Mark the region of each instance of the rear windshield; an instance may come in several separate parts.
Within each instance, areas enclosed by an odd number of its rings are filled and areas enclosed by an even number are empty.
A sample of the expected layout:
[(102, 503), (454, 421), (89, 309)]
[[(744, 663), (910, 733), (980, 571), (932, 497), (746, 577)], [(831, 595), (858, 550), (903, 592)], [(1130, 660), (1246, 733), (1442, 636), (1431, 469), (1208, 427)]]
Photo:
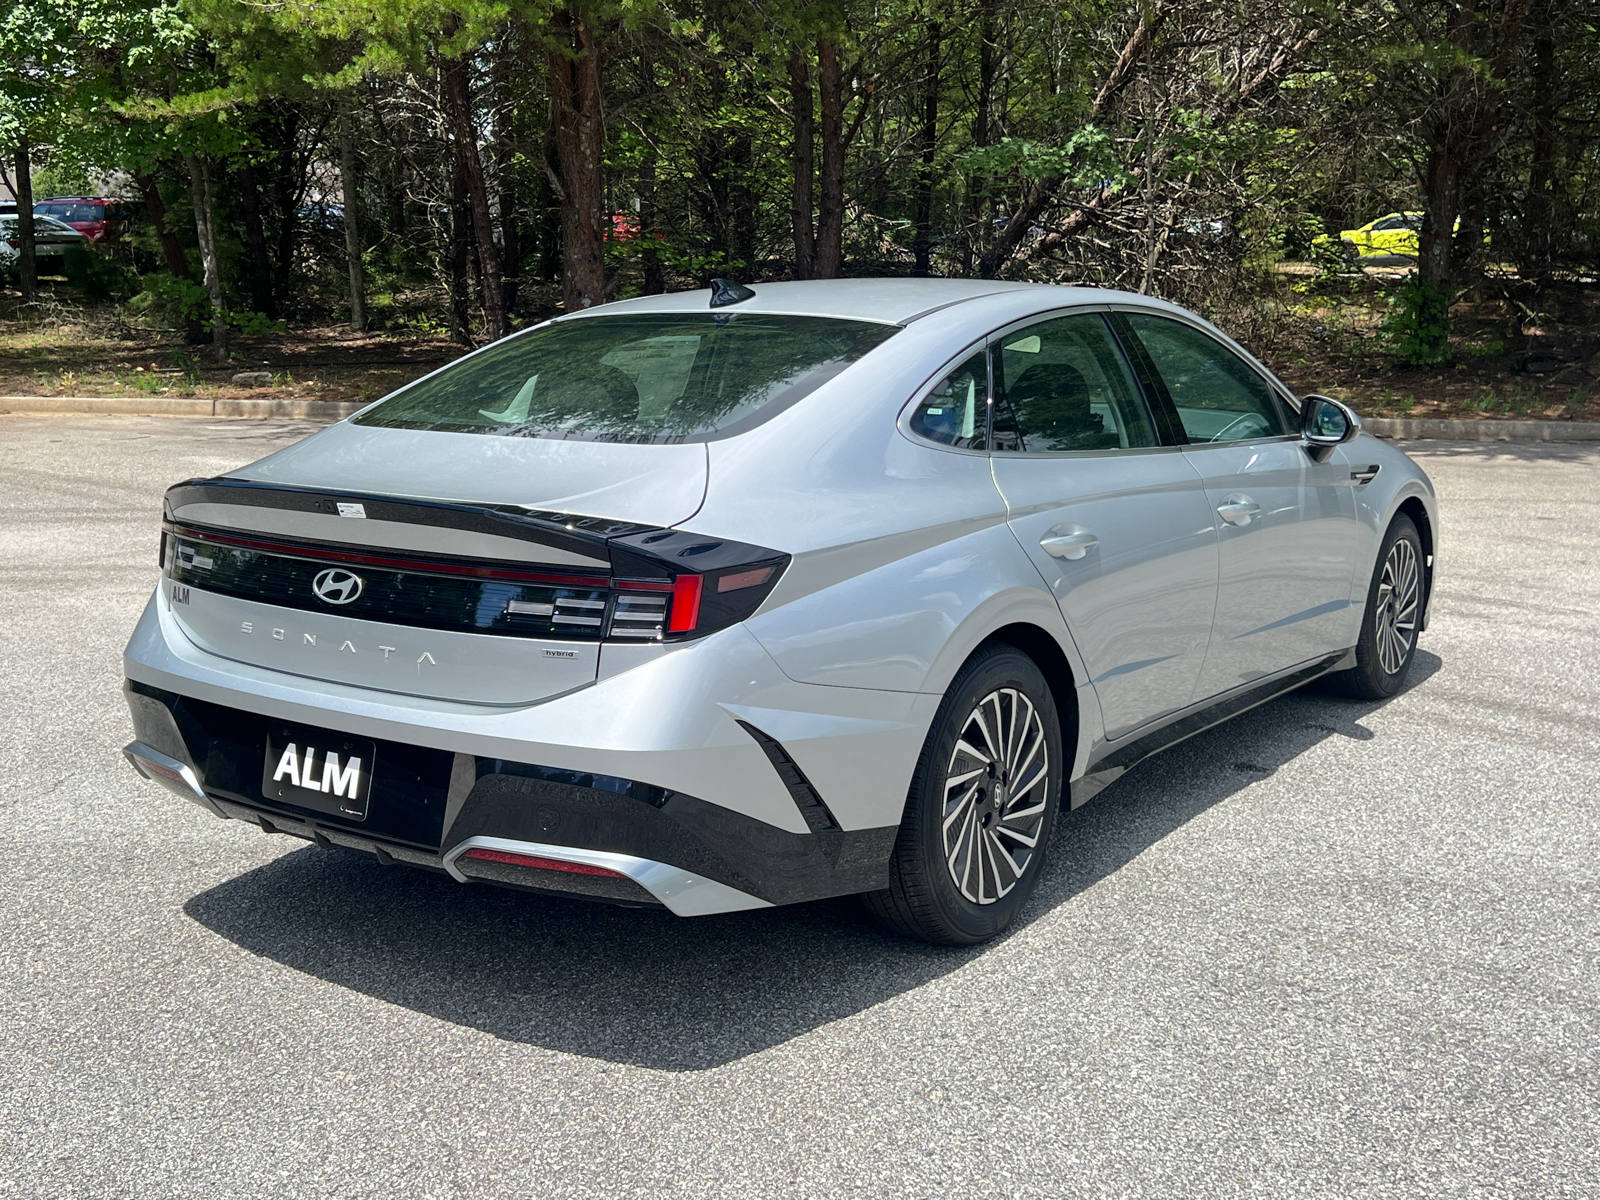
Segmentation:
[(898, 331), (897, 326), (832, 318), (754, 314), (708, 313), (619, 315), (564, 321), (509, 339), (401, 391), (355, 419), (361, 425), (516, 436), (652, 443), (679, 442), (735, 433), (810, 393)]

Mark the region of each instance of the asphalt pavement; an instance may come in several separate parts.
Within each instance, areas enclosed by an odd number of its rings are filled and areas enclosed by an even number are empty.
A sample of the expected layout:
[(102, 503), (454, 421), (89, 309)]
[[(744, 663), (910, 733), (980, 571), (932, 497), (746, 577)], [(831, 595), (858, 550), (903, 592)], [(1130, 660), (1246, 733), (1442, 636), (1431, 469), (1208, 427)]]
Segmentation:
[(314, 429), (298, 422), (0, 416), (0, 1187), (0, 1197), (1102, 1197), (1600, 1197), (1600, 446), (1409, 443), (1442, 495), (1437, 604), (1407, 691), (1382, 706), (1301, 693), (1267, 705), (1146, 763), (1059, 824), (1047, 876), (1015, 932), (989, 947), (957, 952), (895, 941), (845, 901), (695, 920), (472, 887), (221, 821), (135, 777), (118, 754), (131, 733), (121, 692), (121, 647), (155, 581), (160, 493), (168, 483), (247, 462)]

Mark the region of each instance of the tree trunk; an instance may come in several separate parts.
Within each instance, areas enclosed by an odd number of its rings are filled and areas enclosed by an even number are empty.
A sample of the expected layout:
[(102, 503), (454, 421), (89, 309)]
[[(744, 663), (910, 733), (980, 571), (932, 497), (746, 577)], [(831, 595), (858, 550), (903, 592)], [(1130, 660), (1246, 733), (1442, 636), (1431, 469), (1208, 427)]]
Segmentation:
[(929, 22), (927, 29), (927, 59), (921, 135), (922, 148), (921, 163), (914, 199), (914, 218), (915, 230), (913, 275), (924, 277), (930, 274), (932, 249), (931, 240), (934, 175), (937, 147), (941, 26), (938, 21)]
[(604, 123), (598, 43), (590, 24), (573, 5), (556, 9), (549, 18), (549, 96), (561, 185), (563, 244), (563, 292), (566, 311), (575, 312), (605, 301), (604, 245), (607, 214), (604, 202)]
[(824, 36), (818, 41), (818, 64), (822, 161), (816, 244), (816, 278), (839, 278), (843, 269), (842, 232), (844, 209), (844, 179), (845, 151), (843, 121), (845, 103), (843, 74), (839, 60), (839, 47), (836, 37)]
[(503, 284), (502, 304), (509, 325), (516, 308), (525, 253), (519, 220), (519, 207), (515, 173), (506, 166), (516, 160), (519, 147), (513, 134), (513, 117), (518, 96), (515, 82), (532, 74), (527, 58), (527, 31), (519, 22), (507, 28), (503, 39), (495, 46), (491, 64), (497, 111), (494, 134), (494, 160), (499, 168), (496, 173), (497, 202), (500, 218)]
[[(995, 0), (983, 0), (978, 28), (979, 50), (977, 93), (972, 133), (973, 147), (980, 148), (990, 145), (993, 140), (991, 121), (993, 91), (996, 66), (995, 45)], [(988, 180), (968, 175), (967, 213), (969, 233), (963, 242), (963, 274), (971, 274), (974, 256), (978, 256), (980, 274), (993, 275), (984, 249), (988, 240), (985, 217), (988, 206)]]
[(205, 287), (210, 301), (213, 356), (215, 362), (225, 365), (229, 361), (226, 317), (215, 236), (214, 199), (209, 164), (205, 159), (191, 154), (186, 156), (189, 173), (198, 240), (202, 257)]
[(509, 332), (505, 318), (499, 252), (495, 242), (487, 186), (474, 123), (466, 60), (459, 58), (444, 63), (445, 88), (456, 155), (464, 170), (479, 263), (482, 271), (482, 288), (487, 338), (492, 342)]
[(1533, 105), (1528, 189), (1525, 204), (1525, 235), (1521, 276), (1541, 286), (1545, 283), (1552, 261), (1552, 224), (1555, 218), (1554, 204), (1556, 167), (1557, 105), (1557, 77), (1553, 5), (1542, 5), (1533, 42), (1533, 78), (1543, 82), (1536, 92)]
[(18, 141), (15, 153), (15, 192), (17, 203), (18, 255), (18, 271), (22, 299), (26, 304), (38, 300), (37, 274), (30, 153), (28, 138), (25, 134)]
[(471, 310), (468, 287), (468, 269), (471, 253), (472, 221), (465, 168), (458, 154), (453, 166), (451, 219), (447, 285), (450, 299), (450, 328), (452, 341), (470, 348), (473, 344), (471, 333)]
[(547, 124), (541, 150), (541, 164), (543, 169), (538, 178), (540, 182), (537, 199), (538, 225), (538, 275), (543, 280), (550, 281), (559, 278), (561, 270), (562, 241), (561, 234), (563, 204), (558, 172), (559, 166), (554, 129)]
[(352, 332), (364, 332), (367, 324), (363, 248), (358, 208), (358, 164), (355, 147), (352, 105), (347, 101), (342, 103), (338, 118), (338, 130), (344, 239), (346, 248), (350, 304), (350, 328)]
[(815, 106), (808, 55), (804, 46), (797, 42), (791, 46), (788, 65), (790, 80), (794, 137), (792, 153), (793, 169), (793, 188), (791, 202), (792, 234), (795, 250), (795, 275), (797, 279), (810, 279), (816, 276), (816, 239), (814, 223), (814, 152)]
[(254, 166), (247, 162), (238, 172), (238, 191), (244, 223), (250, 263), (250, 284), (253, 309), (275, 319), (278, 313), (274, 295), (271, 266), (260, 209), (259, 188)]
[(162, 247), (168, 270), (174, 277), (187, 279), (192, 277), (183, 246), (168, 223), (166, 210), (156, 180), (150, 175), (141, 172), (134, 175), (135, 182)]
[[(184, 249), (170, 225), (157, 182), (149, 173), (137, 172), (134, 178), (162, 248), (168, 271), (176, 278), (183, 279), (193, 278)], [(201, 344), (209, 338), (198, 318), (185, 314), (186, 340), (189, 344)]]
[(1419, 248), (1419, 265), (1421, 278), (1444, 296), (1448, 296), (1453, 282), (1453, 235), (1460, 204), (1460, 166), (1448, 137), (1441, 138), (1428, 155), (1424, 181), (1425, 213)]

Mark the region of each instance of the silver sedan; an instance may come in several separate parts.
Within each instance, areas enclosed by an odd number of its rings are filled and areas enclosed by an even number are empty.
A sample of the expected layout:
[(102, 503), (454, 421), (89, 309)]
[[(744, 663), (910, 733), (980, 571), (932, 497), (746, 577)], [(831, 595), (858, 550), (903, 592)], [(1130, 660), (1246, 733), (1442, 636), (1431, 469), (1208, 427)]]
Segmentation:
[(856, 893), (893, 929), (938, 943), (976, 943), (1009, 925), (1039, 879), (1055, 816), (1172, 743), (1315, 678), (1369, 699), (1401, 688), (1427, 615), (1439, 525), (1429, 479), (1334, 399), (1297, 396), (1223, 333), (1172, 304), (1117, 292), (995, 282), (899, 279), (740, 285), (630, 300), (554, 320), (478, 351), (279, 453), (221, 477), (183, 481), (167, 493), (160, 583), (125, 652), (135, 768), (220, 817), (473, 880), (701, 915)]

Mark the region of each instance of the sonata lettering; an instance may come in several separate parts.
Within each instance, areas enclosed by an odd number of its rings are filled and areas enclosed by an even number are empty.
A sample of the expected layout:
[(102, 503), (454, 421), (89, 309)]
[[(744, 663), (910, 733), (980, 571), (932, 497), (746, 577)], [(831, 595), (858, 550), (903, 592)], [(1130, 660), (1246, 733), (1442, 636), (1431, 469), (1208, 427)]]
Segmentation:
[[(318, 647), (318, 633), (302, 632), (302, 646)], [(351, 639), (343, 639), (338, 648), (338, 652), (360, 653), (359, 649)], [(437, 661), (431, 652), (423, 651), (416, 661), (416, 665), (437, 665)], [(380, 644), (375, 647), (382, 652), (383, 660), (388, 661), (391, 656), (399, 652), (398, 647)], [(252, 637), (255, 630), (254, 621), (242, 621), (240, 625), (240, 634)], [(273, 628), (271, 632), (273, 639), (282, 641), (286, 639), (286, 630)], [(577, 657), (569, 652), (562, 652), (568, 656)]]

